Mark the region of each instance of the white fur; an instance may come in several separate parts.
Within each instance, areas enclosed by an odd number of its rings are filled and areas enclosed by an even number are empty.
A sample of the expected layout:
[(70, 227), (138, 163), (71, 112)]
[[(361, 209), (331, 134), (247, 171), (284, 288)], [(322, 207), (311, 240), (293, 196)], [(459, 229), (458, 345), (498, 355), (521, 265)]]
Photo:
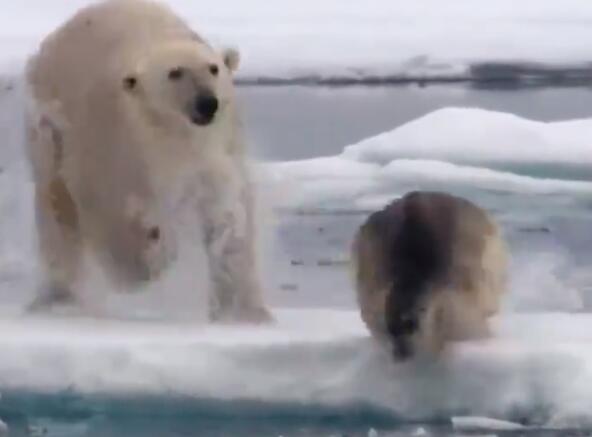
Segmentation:
[[(235, 102), (232, 72), (238, 67), (238, 52), (217, 53), (168, 8), (157, 3), (141, 0), (109, 0), (83, 9), (46, 39), (28, 65), (27, 76), (31, 96), (28, 115), (29, 151), (36, 188), (38, 228), (49, 290), (75, 298), (83, 277), (80, 264), (82, 253), (92, 253), (113, 280), (131, 286), (137, 276), (157, 277), (175, 257), (176, 247), (183, 239), (170, 225), (170, 216), (181, 202), (194, 206), (197, 222), (203, 227), (212, 283), (210, 314), (216, 320), (268, 320), (270, 316), (264, 304), (256, 249), (254, 191), (247, 168), (241, 124)], [(212, 124), (198, 126), (187, 116), (193, 96), (205, 92), (213, 94), (219, 100), (219, 109)], [(166, 73), (180, 65), (186, 73), (180, 80), (170, 81)], [(219, 73), (211, 74), (210, 65), (218, 65)], [(151, 241), (146, 235), (159, 235)]]

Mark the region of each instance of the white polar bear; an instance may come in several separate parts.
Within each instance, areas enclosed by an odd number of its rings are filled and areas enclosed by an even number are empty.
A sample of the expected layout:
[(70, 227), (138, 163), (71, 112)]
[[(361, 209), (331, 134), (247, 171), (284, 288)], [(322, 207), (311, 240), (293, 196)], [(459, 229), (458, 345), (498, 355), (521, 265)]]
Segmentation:
[(170, 253), (178, 240), (173, 229), (167, 228), (167, 213), (178, 192), (188, 193), (195, 204), (202, 226), (212, 285), (209, 310), (211, 319), (261, 321), (271, 318), (263, 300), (256, 246), (254, 189), (248, 173), (245, 146), (235, 99), (232, 73), (238, 66), (238, 53), (231, 49), (219, 54), (166, 6), (146, 0), (108, 0), (83, 9), (45, 39), (27, 67), (30, 102), (27, 118), (28, 148), (36, 189), (36, 208), (41, 257), (46, 271), (45, 291), (33, 305), (37, 307), (62, 299), (73, 299), (84, 278), (81, 260), (84, 253), (93, 254), (113, 281), (130, 285), (155, 278), (170, 262)]

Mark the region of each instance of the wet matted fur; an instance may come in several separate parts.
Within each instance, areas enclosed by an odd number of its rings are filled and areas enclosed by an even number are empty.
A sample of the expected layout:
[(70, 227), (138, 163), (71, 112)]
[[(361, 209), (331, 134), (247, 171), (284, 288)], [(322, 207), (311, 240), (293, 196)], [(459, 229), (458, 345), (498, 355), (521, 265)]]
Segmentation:
[(439, 192), (411, 192), (371, 215), (357, 232), (352, 248), (357, 296), (362, 318), (374, 337), (392, 348), (396, 358), (407, 358), (418, 352), (439, 353), (449, 341), (489, 336), (488, 318), (497, 312), (506, 285), (507, 256), (504, 242), (497, 225), (487, 212), (465, 199)]

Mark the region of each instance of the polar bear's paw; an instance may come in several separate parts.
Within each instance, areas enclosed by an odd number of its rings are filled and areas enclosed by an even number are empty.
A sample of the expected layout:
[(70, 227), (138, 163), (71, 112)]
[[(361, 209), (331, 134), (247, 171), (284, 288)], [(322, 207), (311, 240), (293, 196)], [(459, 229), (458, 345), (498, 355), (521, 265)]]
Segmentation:
[(245, 308), (237, 311), (237, 322), (255, 324), (259, 325), (275, 323), (275, 320), (271, 312), (266, 308), (262, 306), (256, 306), (254, 307)]
[(272, 314), (268, 309), (261, 305), (248, 305), (237, 308), (236, 307), (231, 310), (216, 310), (214, 309), (210, 310), (210, 316), (209, 318), (212, 323), (223, 324), (241, 324), (262, 325), (274, 323), (275, 320)]
[(73, 294), (67, 288), (56, 286), (50, 286), (39, 292), (37, 296), (26, 308), (26, 313), (38, 313), (50, 311), (56, 307), (62, 307), (76, 305), (76, 300)]

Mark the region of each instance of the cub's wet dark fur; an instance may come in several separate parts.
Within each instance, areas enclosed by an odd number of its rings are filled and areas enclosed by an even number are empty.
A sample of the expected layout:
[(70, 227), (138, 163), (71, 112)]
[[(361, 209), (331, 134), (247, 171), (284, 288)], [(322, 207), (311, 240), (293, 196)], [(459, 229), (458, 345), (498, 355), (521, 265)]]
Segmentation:
[[(492, 257), (503, 257), (503, 250), (495, 227), (484, 211), (464, 199), (442, 193), (432, 192), (412, 192), (370, 215), (358, 232), (354, 246), (354, 257), (356, 261), (358, 296), (364, 320), (375, 336), (386, 337), (398, 359), (412, 356), (415, 348), (413, 339), (426, 330), (426, 317), (431, 317), (430, 326), (439, 329), (449, 322), (435, 319), (450, 315), (453, 311), (442, 307), (445, 300), (438, 298), (437, 294), (456, 292), (460, 298), (487, 307), (490, 300), (489, 293), (499, 293), (490, 289), (490, 278), (483, 276), (481, 270), (492, 269), (494, 288), (499, 286), (497, 278), (503, 277), (504, 261), (500, 260), (500, 264), (490, 262)], [(448, 333), (424, 333), (425, 337), (433, 339)], [(487, 248), (493, 238), (493, 251)], [(483, 315), (493, 310), (484, 308)]]

